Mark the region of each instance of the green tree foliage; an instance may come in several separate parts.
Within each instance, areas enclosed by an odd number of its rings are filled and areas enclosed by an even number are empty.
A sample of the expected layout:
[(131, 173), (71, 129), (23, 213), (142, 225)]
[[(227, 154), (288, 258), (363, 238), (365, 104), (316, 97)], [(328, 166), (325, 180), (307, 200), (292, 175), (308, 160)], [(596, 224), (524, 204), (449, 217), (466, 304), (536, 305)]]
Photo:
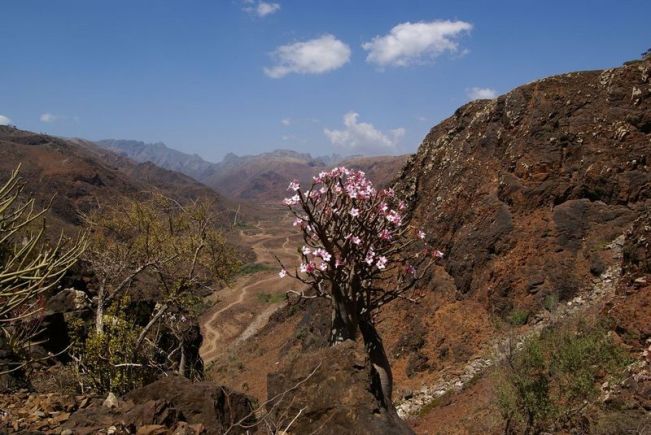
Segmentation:
[[(78, 367), (84, 367), (78, 374), (82, 390), (90, 389), (99, 392), (111, 391), (117, 394), (123, 394), (131, 390), (154, 380), (158, 373), (151, 363), (154, 359), (150, 346), (136, 353), (136, 345), (139, 333), (138, 328), (128, 316), (125, 309), (130, 302), (128, 297), (124, 297), (107, 309), (105, 316), (106, 320), (103, 331), (99, 333), (93, 329), (84, 341), (75, 340), (73, 352), (78, 355), (79, 361)], [(77, 322), (74, 329), (73, 336), (78, 337), (82, 336), (83, 322)]]
[[(188, 377), (193, 370), (187, 363), (187, 341), (202, 307), (202, 293), (226, 282), (239, 270), (239, 264), (233, 249), (224, 239), (213, 219), (210, 207), (206, 203), (197, 202), (182, 204), (156, 193), (150, 200), (138, 202), (131, 201), (98, 210), (86, 218), (89, 234), (89, 248), (84, 256), (99, 281), (93, 332), (88, 334), (77, 358), (81, 373), (90, 378), (102, 378), (93, 385), (98, 390), (119, 389), (134, 386), (140, 379), (112, 379), (118, 376), (136, 375), (136, 370), (113, 370), (117, 368), (142, 367), (160, 372), (173, 370)], [(133, 314), (132, 306), (123, 302), (125, 295), (134, 295), (132, 299), (156, 300), (154, 308), (144, 321)], [(90, 362), (95, 356), (100, 359), (108, 355), (111, 359), (104, 365)], [(119, 350), (111, 347), (124, 340), (124, 348)], [(120, 315), (115, 315), (117, 306), (121, 306)], [(116, 334), (122, 334), (120, 340), (114, 339)]]

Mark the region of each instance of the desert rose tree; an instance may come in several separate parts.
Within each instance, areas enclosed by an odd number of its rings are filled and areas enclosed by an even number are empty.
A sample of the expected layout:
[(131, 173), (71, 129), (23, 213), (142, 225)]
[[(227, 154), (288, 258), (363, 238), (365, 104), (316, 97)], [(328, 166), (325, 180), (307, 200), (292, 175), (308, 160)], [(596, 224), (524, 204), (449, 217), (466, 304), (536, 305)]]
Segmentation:
[(377, 190), (362, 172), (340, 167), (314, 177), (309, 189), (303, 190), (297, 181), (290, 182), (291, 196), (283, 201), (295, 217), (294, 225), (302, 231), (304, 244), (300, 250), (302, 263), (292, 271), (283, 266), (279, 276), (292, 276), (308, 286), (312, 290), (308, 296), (301, 292), (300, 297), (311, 298), (322, 297), (330, 301), (332, 311), (330, 341), (331, 345), (350, 339), (355, 340), (361, 335), (374, 370), (373, 392), (384, 407), (392, 412), (392, 374), (382, 341), (375, 327), (375, 322), (379, 309), (386, 304), (399, 298), (414, 300), (408, 293), (437, 258), (442, 257), (442, 253), (427, 246), (424, 232), (410, 225), (406, 204), (400, 200), (392, 189)]

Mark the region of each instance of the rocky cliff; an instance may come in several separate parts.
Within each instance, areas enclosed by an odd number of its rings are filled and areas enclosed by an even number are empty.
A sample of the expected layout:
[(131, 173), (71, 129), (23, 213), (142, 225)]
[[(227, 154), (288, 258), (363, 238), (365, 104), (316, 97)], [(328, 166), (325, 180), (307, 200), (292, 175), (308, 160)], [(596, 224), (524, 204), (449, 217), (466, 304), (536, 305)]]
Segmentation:
[(403, 170), (400, 178), (415, 200), (415, 217), (447, 255), (446, 270), (453, 280), (460, 297), (484, 301), (488, 309), (505, 315), (517, 305), (535, 308), (540, 306), (546, 296), (555, 295), (561, 300), (570, 298), (606, 269), (609, 260), (600, 253), (604, 246), (623, 232), (651, 203), (651, 177), (649, 169), (651, 151), (651, 59), (613, 69), (565, 74), (540, 80), (518, 88), (494, 100), (478, 100), (459, 108), (454, 115), (432, 129)]

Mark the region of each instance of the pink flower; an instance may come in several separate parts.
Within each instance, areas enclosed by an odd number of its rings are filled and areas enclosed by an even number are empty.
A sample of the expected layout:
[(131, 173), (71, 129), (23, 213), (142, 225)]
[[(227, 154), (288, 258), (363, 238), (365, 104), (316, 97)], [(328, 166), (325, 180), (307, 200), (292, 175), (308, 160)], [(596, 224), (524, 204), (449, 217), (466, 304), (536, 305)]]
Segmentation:
[(350, 213), (351, 216), (355, 217), (359, 216), (359, 210), (356, 208), (352, 208), (349, 213)]
[(443, 258), (444, 257), (444, 253), (439, 250), (434, 250), (433, 252), (432, 250), (432, 255), (435, 257), (439, 258)]
[(379, 235), (381, 239), (385, 240), (389, 240), (392, 238), (391, 234), (387, 229), (383, 229), (380, 233)]
[(367, 253), (366, 257), (364, 261), (369, 265), (372, 265), (374, 262), (375, 257), (375, 253), (373, 249), (371, 247)]
[(378, 269), (382, 270), (386, 268), (387, 261), (388, 261), (386, 257), (384, 256), (380, 256), (377, 260), (376, 265), (378, 268)]
[(302, 250), (303, 255), (309, 255), (311, 253), (311, 249), (307, 246), (303, 246), (301, 252)]
[(386, 218), (387, 220), (397, 226), (401, 224), (402, 220), (402, 216), (392, 209), (387, 215)]
[(424, 231), (420, 230), (418, 232), (418, 238), (422, 239), (421, 240), (425, 239), (426, 234), (425, 233)]
[(322, 260), (327, 262), (330, 261), (331, 257), (331, 254), (326, 251), (325, 249), (319, 248), (312, 253), (316, 256), (322, 258)]
[(282, 269), (278, 274), (280, 278), (284, 278), (287, 274), (286, 270), (284, 269)]
[(314, 271), (315, 269), (315, 265), (311, 262), (306, 264), (305, 263), (301, 263), (301, 264), (299, 267), (299, 271), (303, 273), (310, 273)]
[(300, 185), (298, 182), (298, 180), (293, 180), (290, 184), (289, 183), (288, 190), (298, 191), (300, 189)]
[(298, 194), (288, 198), (286, 198), (283, 200), (283, 204), (287, 206), (289, 206), (297, 204), (300, 200), (300, 198)]
[(352, 242), (356, 245), (360, 245), (361, 241), (361, 239), (359, 237), (355, 236), (354, 235), (351, 239)]
[(328, 264), (324, 261), (319, 264), (319, 270), (323, 271), (327, 270), (328, 266)]
[(417, 274), (416, 273), (416, 269), (410, 264), (409, 264), (405, 267), (405, 271), (410, 274), (413, 275)]
[(303, 223), (303, 219), (299, 218), (297, 218), (293, 221), (292, 225), (295, 226), (301, 226)]

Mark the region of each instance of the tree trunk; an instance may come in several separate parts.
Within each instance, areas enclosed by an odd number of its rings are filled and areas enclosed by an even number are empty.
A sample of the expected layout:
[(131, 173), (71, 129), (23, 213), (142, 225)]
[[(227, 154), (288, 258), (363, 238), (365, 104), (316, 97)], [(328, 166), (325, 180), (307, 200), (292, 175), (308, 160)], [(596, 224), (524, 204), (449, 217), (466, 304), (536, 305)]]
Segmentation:
[(364, 319), (359, 322), (360, 330), (364, 341), (365, 347), (374, 371), (373, 377), (372, 388), (374, 393), (388, 411), (394, 413), (396, 412), (392, 401), (393, 380), (391, 368), (385, 352), (382, 340), (371, 320), (372, 319)]
[(183, 337), (181, 337), (180, 340), (180, 360), (178, 370), (179, 375), (186, 377), (186, 354), (185, 345)]
[(103, 331), (103, 322), (105, 291), (105, 286), (103, 281), (99, 287), (97, 299), (97, 304), (95, 325), (97, 334), (101, 334)]
[(359, 330), (363, 338), (366, 352), (372, 365), (373, 375), (371, 388), (374, 394), (383, 407), (389, 411), (395, 413), (392, 401), (393, 378), (391, 368), (385, 352), (382, 340), (371, 320), (364, 315), (360, 321), (360, 316), (356, 312), (356, 307), (345, 301), (333, 298), (332, 315), (332, 325), (330, 341), (331, 345), (335, 345), (349, 339), (355, 341)]
[(356, 340), (358, 327), (358, 322), (355, 308), (345, 300), (339, 289), (333, 290), (331, 327), (330, 344), (333, 345), (340, 343), (346, 340)]

